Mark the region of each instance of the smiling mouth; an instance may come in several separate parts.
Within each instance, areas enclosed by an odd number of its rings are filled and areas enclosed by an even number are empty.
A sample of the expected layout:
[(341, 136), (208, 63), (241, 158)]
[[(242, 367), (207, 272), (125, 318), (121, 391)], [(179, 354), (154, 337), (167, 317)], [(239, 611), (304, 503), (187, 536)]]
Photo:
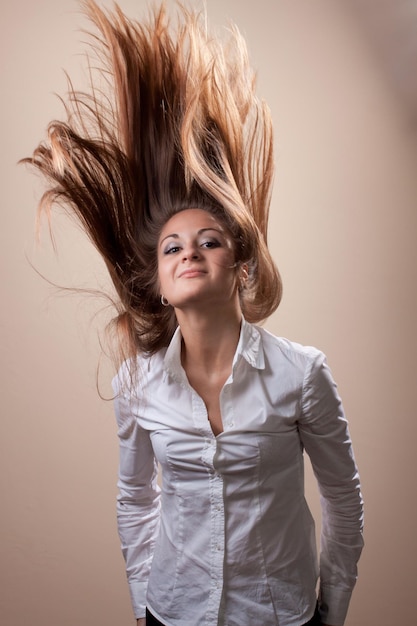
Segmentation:
[(181, 278), (191, 278), (200, 276), (206, 273), (202, 270), (198, 269), (189, 269), (184, 271), (178, 276)]

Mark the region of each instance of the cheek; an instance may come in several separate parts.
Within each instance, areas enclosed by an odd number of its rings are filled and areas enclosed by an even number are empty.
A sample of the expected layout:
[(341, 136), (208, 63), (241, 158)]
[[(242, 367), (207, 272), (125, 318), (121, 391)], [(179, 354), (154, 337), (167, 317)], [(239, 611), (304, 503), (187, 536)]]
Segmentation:
[(158, 261), (156, 276), (156, 284), (155, 288), (162, 294), (164, 287), (168, 285), (169, 269), (169, 265), (164, 258), (161, 262)]
[(156, 282), (155, 288), (160, 292), (161, 292), (161, 286), (163, 283), (163, 277), (160, 265), (158, 263), (158, 266), (157, 271), (155, 276)]
[(226, 270), (228, 270), (232, 272), (232, 273), (236, 273), (236, 267), (235, 256), (232, 251), (228, 251), (227, 253), (223, 254), (219, 260), (219, 265), (220, 265)]

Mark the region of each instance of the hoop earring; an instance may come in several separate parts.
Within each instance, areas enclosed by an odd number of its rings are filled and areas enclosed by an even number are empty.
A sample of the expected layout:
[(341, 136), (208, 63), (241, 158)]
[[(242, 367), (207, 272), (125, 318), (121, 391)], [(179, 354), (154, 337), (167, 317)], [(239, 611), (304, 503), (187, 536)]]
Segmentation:
[(161, 303), (164, 307), (169, 306), (169, 303), (167, 299), (162, 295), (161, 294), (161, 299), (160, 297)]

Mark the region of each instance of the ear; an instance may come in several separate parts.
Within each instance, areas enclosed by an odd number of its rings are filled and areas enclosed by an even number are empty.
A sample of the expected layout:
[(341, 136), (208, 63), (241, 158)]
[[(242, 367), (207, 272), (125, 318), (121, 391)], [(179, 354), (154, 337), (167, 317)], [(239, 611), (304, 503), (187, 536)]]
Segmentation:
[(249, 270), (248, 265), (247, 263), (243, 263), (240, 268), (240, 277), (246, 282), (248, 278), (248, 272)]
[(239, 291), (241, 291), (245, 288), (247, 280), (248, 280), (248, 264), (246, 263), (242, 263), (239, 267), (237, 274), (238, 287)]

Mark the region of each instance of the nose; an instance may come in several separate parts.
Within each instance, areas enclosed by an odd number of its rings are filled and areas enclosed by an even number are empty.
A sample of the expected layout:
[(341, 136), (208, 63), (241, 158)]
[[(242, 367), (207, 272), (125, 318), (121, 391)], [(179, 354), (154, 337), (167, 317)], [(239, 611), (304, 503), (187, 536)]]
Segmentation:
[(198, 246), (190, 243), (190, 244), (183, 248), (183, 261), (198, 260), (200, 257), (200, 252)]

